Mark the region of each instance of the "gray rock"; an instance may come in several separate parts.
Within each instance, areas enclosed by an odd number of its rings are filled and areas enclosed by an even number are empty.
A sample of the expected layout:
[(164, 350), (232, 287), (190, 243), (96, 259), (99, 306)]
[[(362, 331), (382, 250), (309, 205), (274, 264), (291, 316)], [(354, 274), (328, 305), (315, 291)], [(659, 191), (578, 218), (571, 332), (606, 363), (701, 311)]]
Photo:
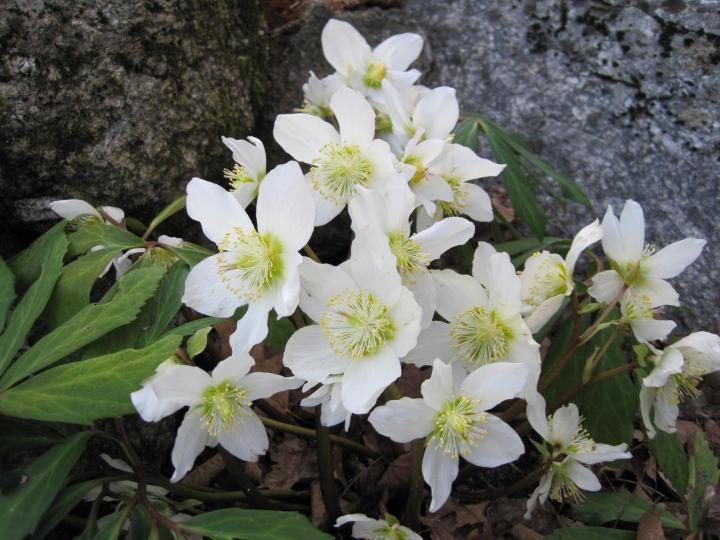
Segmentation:
[(527, 135), (542, 158), (578, 181), (594, 203), (594, 212), (573, 204), (564, 212), (546, 200), (556, 231), (569, 237), (612, 204), (618, 211), (626, 198), (636, 199), (646, 209), (646, 240), (661, 247), (687, 236), (704, 237), (709, 242), (702, 256), (674, 282), (683, 303), (692, 309), (673, 312), (673, 317), (690, 329), (713, 329), (720, 318), (720, 272), (715, 254), (720, 247), (718, 165), (720, 158), (720, 69), (720, 14), (717, 2), (670, 0), (663, 2), (579, 1), (548, 0), (523, 2), (455, 0), (439, 4), (431, 0), (408, 0), (401, 9), (370, 9), (334, 14), (320, 6), (281, 32), (271, 41), (270, 114), (285, 112), (301, 103), (300, 86), (311, 68), (320, 76), (330, 72), (320, 49), (320, 30), (330, 15), (353, 22), (373, 45), (394, 32), (417, 31), (427, 39), (423, 83), (429, 86), (449, 85), (457, 88), (462, 110), (477, 111), (504, 125)]
[(259, 0), (232, 2), (176, 2), (169, 0), (113, 0), (102, 2), (91, 0), (12, 0), (0, 3), (0, 171), (1, 212), (7, 226), (20, 228), (41, 219), (42, 206), (50, 199), (78, 197), (96, 204), (112, 204), (145, 218), (182, 193), (183, 185), (193, 175), (220, 179), (230, 157), (219, 137), (250, 131), (264, 84), (266, 37), (262, 27), (262, 11)]

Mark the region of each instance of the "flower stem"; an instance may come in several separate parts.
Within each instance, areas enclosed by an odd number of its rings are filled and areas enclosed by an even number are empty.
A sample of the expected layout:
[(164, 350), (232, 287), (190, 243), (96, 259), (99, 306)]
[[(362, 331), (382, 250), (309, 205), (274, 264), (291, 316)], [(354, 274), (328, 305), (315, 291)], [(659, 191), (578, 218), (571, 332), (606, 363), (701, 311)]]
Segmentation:
[(411, 442), (411, 465), (409, 489), (408, 497), (405, 512), (405, 525), (412, 529), (416, 528), (418, 524), (418, 520), (424, 495), (424, 482), (422, 474), (422, 463), (424, 454), (425, 446), (424, 440), (418, 439)]
[(317, 405), (315, 414), (316, 422), (316, 434), (319, 475), (322, 497), (326, 510), (328, 524), (332, 525), (342, 513), (333, 476), (333, 463), (332, 448), (328, 428), (321, 423), (321, 407)]
[(303, 251), (307, 254), (306, 255), (313, 260), (318, 263), (322, 263), (322, 261), (321, 260), (310, 246), (311, 245), (307, 244), (303, 247)]
[(529, 487), (538, 481), (548, 469), (553, 461), (548, 461), (541, 466), (534, 470), (524, 477), (507, 487), (490, 490), (486, 490), (478, 492), (467, 492), (457, 491), (455, 494), (461, 504), (483, 501), (489, 499), (493, 499), (501, 497), (505, 497)]

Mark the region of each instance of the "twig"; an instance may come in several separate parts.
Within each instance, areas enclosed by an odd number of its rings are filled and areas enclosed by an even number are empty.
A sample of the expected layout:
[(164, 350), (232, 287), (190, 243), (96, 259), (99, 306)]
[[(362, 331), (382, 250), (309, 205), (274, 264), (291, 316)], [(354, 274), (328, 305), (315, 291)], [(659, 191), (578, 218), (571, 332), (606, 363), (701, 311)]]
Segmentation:
[(328, 428), (322, 424), (320, 406), (318, 406), (315, 413), (316, 423), (316, 434), (319, 477), (323, 502), (325, 506), (327, 514), (327, 522), (333, 524), (342, 513), (333, 476), (332, 448)]
[(424, 482), (422, 474), (422, 464), (425, 447), (424, 440), (419, 439), (412, 441), (411, 448), (411, 465), (409, 489), (408, 497), (405, 512), (405, 525), (412, 529), (416, 528), (418, 521), (424, 494)]

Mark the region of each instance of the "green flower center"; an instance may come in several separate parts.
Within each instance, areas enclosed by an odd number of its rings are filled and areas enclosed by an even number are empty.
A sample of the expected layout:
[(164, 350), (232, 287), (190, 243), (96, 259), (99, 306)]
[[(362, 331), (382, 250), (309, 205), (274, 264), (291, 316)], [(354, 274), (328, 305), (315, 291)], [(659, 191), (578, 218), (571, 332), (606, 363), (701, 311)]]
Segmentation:
[(332, 297), (328, 302), (320, 320), (320, 327), (327, 341), (338, 355), (348, 357), (352, 359), (359, 359), (370, 355), (377, 351), (382, 344), (394, 338), (395, 326), (389, 315), (389, 309), (371, 293), (362, 291), (345, 290)]
[(530, 286), (523, 299), (524, 303), (531, 306), (538, 306), (547, 299), (567, 292), (567, 270), (563, 262), (548, 254), (534, 253), (526, 264), (526, 269), (533, 259), (539, 257), (544, 257), (542, 261), (537, 268)]
[(228, 380), (215, 386), (206, 389), (203, 394), (201, 403), (197, 406), (206, 427), (211, 436), (215, 436), (234, 428), (243, 417), (245, 413), (245, 408), (251, 404), (245, 401), (245, 391), (232, 385)]
[(226, 233), (222, 240), (217, 244), (221, 255), (218, 259), (219, 271), (222, 279), (230, 291), (238, 296), (252, 300), (258, 298), (275, 281), (281, 277), (283, 268), (282, 251), (282, 245), (275, 237), (268, 233), (260, 235), (254, 230), (247, 231), (236, 227)]
[(355, 195), (357, 186), (368, 187), (369, 181), (373, 171), (372, 165), (363, 154), (359, 146), (355, 145), (342, 145), (335, 143), (331, 143), (322, 148), (310, 174), (313, 187), (325, 198), (337, 204), (346, 203)]
[(411, 165), (415, 167), (415, 171), (412, 177), (409, 181), (409, 184), (412, 186), (416, 185), (426, 178), (427, 171), (427, 167), (425, 167), (418, 157), (410, 155), (404, 158), (403, 161), (405, 163)]
[(653, 312), (652, 303), (648, 295), (626, 294), (621, 306), (623, 315), (627, 321), (631, 321), (647, 319), (653, 319)]
[(403, 232), (397, 232), (388, 234), (390, 247), (397, 260), (397, 269), (406, 284), (414, 272), (425, 270), (428, 266), (430, 257), (428, 253), (423, 252), (421, 247), (418, 243), (411, 239)]
[(513, 338), (513, 331), (507, 327), (496, 313), (480, 307), (473, 307), (455, 316), (451, 322), (450, 334), (453, 342), (453, 348), (468, 370), (473, 370), (480, 366), (500, 360), (508, 351), (510, 342)]
[(477, 412), (475, 410), (479, 402), (467, 396), (453, 397), (446, 401), (436, 416), (433, 430), (428, 437), (430, 443), (434, 443), (436, 449), (440, 449), (454, 458), (471, 452), (474, 447), (487, 436), (488, 431), (480, 426), (487, 424), (488, 418), (487, 413), (481, 411)]
[(550, 491), (550, 498), (558, 502), (569, 501), (573, 503), (577, 503), (583, 499), (583, 494), (571, 477), (568, 470), (568, 465), (571, 461), (567, 460), (562, 462), (556, 462), (552, 463), (553, 474)]
[(382, 81), (385, 77), (387, 70), (386, 66), (381, 63), (372, 63), (367, 65), (363, 77), (363, 81), (364, 85), (370, 88), (377, 89), (381, 88)]
[(224, 169), (223, 172), (224, 176), (229, 182), (231, 190), (236, 190), (243, 184), (256, 182), (256, 179), (251, 176), (245, 167), (235, 163), (232, 170)]
[(668, 378), (668, 382), (662, 389), (663, 396), (667, 402), (672, 404), (677, 405), (687, 400), (692, 400), (699, 396), (701, 392), (698, 387), (702, 381), (702, 377), (707, 374), (708, 370), (699, 363), (685, 358), (682, 372), (673, 374)]
[(442, 216), (457, 216), (462, 214), (464, 209), (467, 205), (468, 195), (463, 182), (456, 178), (450, 177), (446, 177), (445, 179), (450, 187), (453, 195), (453, 201), (448, 201), (436, 200), (436, 205), (442, 212)]

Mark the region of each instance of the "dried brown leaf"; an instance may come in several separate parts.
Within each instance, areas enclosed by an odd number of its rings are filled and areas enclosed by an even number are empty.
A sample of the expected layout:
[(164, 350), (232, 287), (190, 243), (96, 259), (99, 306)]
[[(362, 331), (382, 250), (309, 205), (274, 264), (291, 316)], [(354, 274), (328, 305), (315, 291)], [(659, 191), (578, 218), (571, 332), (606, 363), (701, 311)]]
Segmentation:
[(411, 460), (411, 452), (406, 452), (395, 459), (390, 463), (380, 479), (378, 483), (381, 486), (391, 488), (402, 488), (407, 486), (410, 478)]
[(511, 531), (513, 536), (517, 540), (542, 540), (544, 536), (531, 529), (525, 525), (519, 523), (514, 525)]
[(199, 487), (207, 487), (217, 475), (225, 469), (225, 463), (221, 454), (218, 453), (203, 463), (196, 467), (188, 474), (184, 477), (180, 483), (184, 485)]
[(653, 507), (643, 515), (638, 525), (638, 531), (637, 540), (663, 540), (665, 537), (660, 516), (654, 504)]
[(328, 516), (325, 505), (323, 501), (321, 488), (319, 480), (317, 479), (312, 481), (310, 490), (311, 500), (311, 520), (316, 527), (320, 527), (325, 524)]
[(396, 383), (399, 390), (403, 396), (414, 398), (418, 398), (421, 397), (421, 384), (430, 377), (431, 372), (431, 368), (420, 368), (412, 364), (406, 364), (403, 368), (402, 374), (400, 378)]
[(264, 477), (264, 486), (272, 488), (289, 489), (297, 482), (303, 479), (316, 478), (318, 473), (317, 464), (317, 456), (315, 450), (309, 447), (306, 441), (287, 433), (281, 443), (271, 448), (269, 452), (271, 460), (274, 462), (269, 473)]

